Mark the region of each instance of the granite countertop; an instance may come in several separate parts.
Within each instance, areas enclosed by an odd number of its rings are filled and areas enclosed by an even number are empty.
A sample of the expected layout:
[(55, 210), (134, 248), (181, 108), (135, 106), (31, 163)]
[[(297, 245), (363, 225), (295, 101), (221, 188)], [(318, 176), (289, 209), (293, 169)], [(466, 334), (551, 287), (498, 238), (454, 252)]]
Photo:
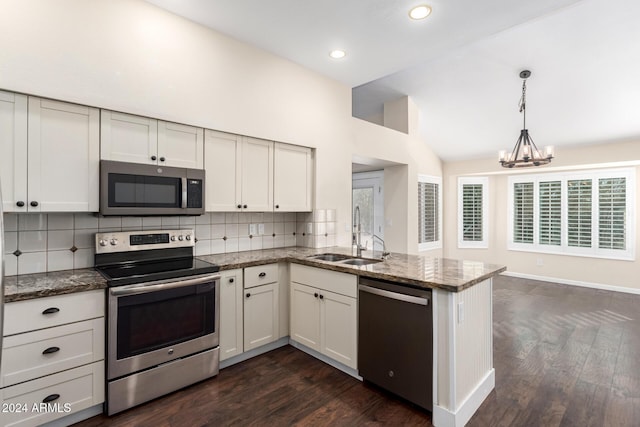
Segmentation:
[[(356, 266), (334, 262), (311, 259), (310, 256), (323, 253), (334, 253), (352, 255), (352, 248), (335, 247), (316, 249), (296, 247), (278, 249), (249, 251), (227, 254), (199, 256), (202, 260), (220, 265), (222, 270), (241, 268), (275, 262), (290, 262), (342, 272), (349, 273), (371, 278), (388, 280), (418, 288), (437, 288), (452, 292), (459, 292), (498, 274), (506, 270), (505, 266), (483, 263), (483, 262), (422, 256), (397, 253), (393, 253), (383, 262), (361, 266)], [(367, 251), (363, 254), (363, 258), (372, 257), (371, 251)]]
[(4, 301), (8, 303), (18, 301), (38, 298), (106, 288), (106, 281), (98, 272), (93, 269), (80, 269), (76, 270), (69, 270), (44, 273), (39, 273), (5, 277), (4, 294)]
[[(333, 262), (311, 259), (310, 256), (325, 253), (333, 253), (352, 255), (351, 248), (336, 247), (316, 249), (299, 247), (272, 249), (213, 255), (198, 256), (199, 259), (220, 265), (221, 271), (279, 262), (290, 262), (373, 278), (388, 280), (418, 288), (437, 288), (452, 292), (458, 292), (481, 282), (506, 270), (506, 267), (474, 261), (430, 257), (397, 253), (393, 253), (383, 262), (361, 266), (356, 266)], [(106, 288), (106, 280), (94, 269), (79, 269), (5, 277), (5, 302), (10, 302), (98, 289)], [(371, 251), (365, 251), (363, 258), (372, 257)]]

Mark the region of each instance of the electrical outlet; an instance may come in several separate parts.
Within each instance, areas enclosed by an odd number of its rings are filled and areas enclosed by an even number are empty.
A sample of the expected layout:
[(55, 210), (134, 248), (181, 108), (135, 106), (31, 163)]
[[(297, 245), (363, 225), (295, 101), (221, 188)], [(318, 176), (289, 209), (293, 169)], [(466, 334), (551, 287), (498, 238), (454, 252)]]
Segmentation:
[(261, 223), (259, 224), (258, 225), (258, 234), (260, 235), (264, 235), (264, 225), (265, 224)]
[(256, 225), (258, 224), (249, 224), (249, 231), (248, 229), (249, 235), (256, 235), (257, 233), (257, 229)]
[(313, 223), (309, 222), (308, 224), (307, 222), (306, 233), (306, 234), (310, 234), (309, 235), (313, 234)]
[(458, 324), (460, 324), (464, 322), (465, 315), (464, 310), (464, 302), (459, 302), (458, 305)]

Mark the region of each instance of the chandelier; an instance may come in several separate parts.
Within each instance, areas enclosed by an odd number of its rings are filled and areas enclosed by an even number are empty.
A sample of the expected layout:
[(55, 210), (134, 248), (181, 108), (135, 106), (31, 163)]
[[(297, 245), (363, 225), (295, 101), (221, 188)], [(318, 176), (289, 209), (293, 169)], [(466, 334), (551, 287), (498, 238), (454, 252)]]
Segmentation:
[(526, 128), (526, 80), (532, 73), (528, 70), (522, 70), (519, 75), (523, 79), (522, 90), (522, 95), (519, 104), (519, 110), (523, 115), (523, 128), (511, 154), (507, 156), (507, 152), (503, 150), (499, 152), (499, 161), (502, 166), (506, 168), (538, 166), (545, 165), (551, 162), (554, 156), (554, 150), (553, 146), (545, 146), (542, 154), (538, 149)]

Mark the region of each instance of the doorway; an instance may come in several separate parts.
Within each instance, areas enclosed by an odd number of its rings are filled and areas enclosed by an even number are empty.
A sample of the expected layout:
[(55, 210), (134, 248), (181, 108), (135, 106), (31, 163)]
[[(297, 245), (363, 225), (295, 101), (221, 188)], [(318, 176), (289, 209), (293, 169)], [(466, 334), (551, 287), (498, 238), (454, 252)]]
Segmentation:
[(382, 244), (379, 240), (372, 238), (374, 234), (381, 239), (384, 239), (384, 170), (374, 170), (376, 171), (358, 172), (352, 173), (352, 207), (353, 229), (353, 241), (355, 244), (356, 220), (356, 207), (359, 208), (361, 227), (361, 243), (369, 249), (379, 251), (383, 249)]

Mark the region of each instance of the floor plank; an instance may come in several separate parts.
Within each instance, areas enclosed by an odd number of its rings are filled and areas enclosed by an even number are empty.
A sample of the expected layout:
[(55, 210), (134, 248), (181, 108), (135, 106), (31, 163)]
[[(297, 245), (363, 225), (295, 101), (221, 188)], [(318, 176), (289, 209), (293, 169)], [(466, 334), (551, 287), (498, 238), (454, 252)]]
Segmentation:
[[(496, 371), (496, 387), (469, 422), (468, 426), (637, 426), (640, 419), (640, 296), (499, 276), (494, 282), (494, 364)], [(431, 414), (370, 384), (361, 382), (292, 347), (287, 346), (222, 370), (218, 376), (112, 417), (98, 416), (77, 424), (82, 427), (123, 426), (181, 427), (186, 426), (289, 426), (431, 425)]]

